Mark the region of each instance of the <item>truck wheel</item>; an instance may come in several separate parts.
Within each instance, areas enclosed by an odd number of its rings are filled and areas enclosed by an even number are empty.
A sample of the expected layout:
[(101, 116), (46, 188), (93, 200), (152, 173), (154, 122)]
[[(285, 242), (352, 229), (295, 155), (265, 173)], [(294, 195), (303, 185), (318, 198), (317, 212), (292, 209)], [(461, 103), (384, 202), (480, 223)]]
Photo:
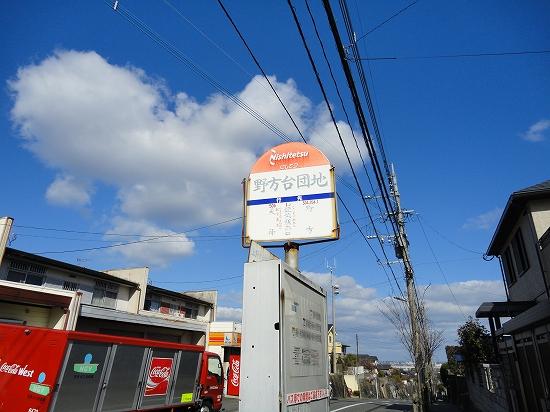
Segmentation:
[(211, 403), (208, 401), (204, 401), (202, 404), (202, 405), (199, 410), (199, 412), (213, 412), (213, 409)]

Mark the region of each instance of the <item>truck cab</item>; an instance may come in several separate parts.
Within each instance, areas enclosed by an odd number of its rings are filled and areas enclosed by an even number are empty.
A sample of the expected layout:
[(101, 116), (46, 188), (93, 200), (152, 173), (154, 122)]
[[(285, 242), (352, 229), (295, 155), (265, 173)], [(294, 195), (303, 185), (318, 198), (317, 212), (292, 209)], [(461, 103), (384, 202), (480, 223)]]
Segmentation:
[(202, 360), (202, 365), (200, 373), (200, 394), (201, 404), (199, 410), (201, 412), (219, 411), (222, 407), (222, 403), (224, 383), (223, 370), (220, 358), (217, 354), (209, 352), (204, 352)]

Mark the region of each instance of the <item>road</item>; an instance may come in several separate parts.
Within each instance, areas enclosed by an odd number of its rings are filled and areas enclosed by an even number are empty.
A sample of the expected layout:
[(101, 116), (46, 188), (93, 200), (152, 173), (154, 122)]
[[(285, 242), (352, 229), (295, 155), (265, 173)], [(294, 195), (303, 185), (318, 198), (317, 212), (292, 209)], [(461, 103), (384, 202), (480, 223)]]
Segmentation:
[[(410, 401), (379, 400), (373, 399), (345, 399), (341, 400), (330, 400), (330, 412), (336, 412), (340, 411), (351, 412), (386, 411), (411, 411), (412, 407)], [(224, 398), (224, 404), (225, 412), (238, 412), (238, 399), (234, 398)]]

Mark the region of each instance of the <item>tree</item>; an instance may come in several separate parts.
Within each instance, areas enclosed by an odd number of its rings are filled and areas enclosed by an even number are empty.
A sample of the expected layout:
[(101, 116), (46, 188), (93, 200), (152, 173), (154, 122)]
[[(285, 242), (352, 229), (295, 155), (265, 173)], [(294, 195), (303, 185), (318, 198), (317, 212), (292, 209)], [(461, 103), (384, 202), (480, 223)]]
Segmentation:
[(346, 354), (343, 359), (343, 363), (345, 367), (352, 367), (356, 366), (356, 362), (357, 358), (356, 355), (352, 354)]
[(459, 339), (460, 346), (463, 347), (461, 351), (466, 365), (473, 365), (479, 363), (494, 361), (495, 356), (491, 342), (491, 336), (487, 329), (476, 319), (469, 317), (468, 321), (458, 328), (457, 332)]
[[(411, 325), (407, 302), (391, 300), (389, 301), (384, 301), (385, 307), (378, 308), (382, 314), (392, 323), (401, 342), (409, 353), (413, 362), (415, 358), (413, 349)], [(419, 318), (418, 323), (420, 326), (420, 348), (425, 364), (431, 364), (431, 360), (436, 350), (441, 347), (444, 340), (442, 330), (433, 329), (431, 322), (427, 319), (426, 312), (423, 300), (418, 298), (418, 306)]]
[(464, 376), (464, 366), (463, 362), (460, 362), (456, 359), (460, 359), (463, 357), (462, 352), (462, 348), (459, 346), (446, 346), (445, 351), (447, 355), (447, 363), (446, 363), (449, 374)]
[(430, 389), (433, 393), (434, 372), (432, 362), (432, 358), (434, 353), (442, 344), (444, 340), (443, 335), (443, 331), (433, 329), (432, 325), (426, 315), (426, 311), (423, 299), (417, 297), (418, 317), (415, 322), (418, 326), (419, 342), (419, 350), (420, 354), (418, 362), (414, 352), (413, 337), (407, 300), (397, 299), (398, 303), (394, 300), (384, 301), (386, 308), (379, 308), (382, 314), (392, 323), (401, 342), (410, 354), (411, 358), (415, 363), (415, 367), (419, 376), (423, 371), (424, 381), (420, 383), (421, 387), (420, 390), (422, 399), (428, 399)]

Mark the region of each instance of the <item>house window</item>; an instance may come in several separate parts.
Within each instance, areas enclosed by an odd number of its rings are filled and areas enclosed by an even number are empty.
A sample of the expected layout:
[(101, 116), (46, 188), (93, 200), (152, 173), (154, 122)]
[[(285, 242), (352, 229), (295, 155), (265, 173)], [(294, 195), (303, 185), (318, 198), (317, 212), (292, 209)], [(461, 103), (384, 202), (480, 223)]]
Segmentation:
[(519, 228), (509, 245), (504, 252), (502, 258), (506, 279), (509, 286), (516, 282), (517, 278), (525, 273), (529, 268), (529, 263), (521, 230)]
[(34, 285), (41, 286), (45, 283), (46, 277), (45, 275), (46, 271), (46, 267), (34, 264), (30, 264), (25, 262), (17, 261), (10, 261), (10, 263), (6, 280), (16, 282)]
[(512, 255), (509, 246), (505, 251), (502, 257), (503, 257), (502, 262), (503, 262), (504, 270), (507, 282), (509, 286), (516, 282), (517, 278), (517, 276), (513, 262), (512, 257)]
[(99, 306), (107, 308), (116, 308), (116, 301), (118, 293), (118, 285), (114, 283), (105, 281), (96, 281), (92, 298), (92, 305)]
[(184, 305), (186, 306), (182, 306), (180, 310), (184, 312), (185, 319), (186, 318), (197, 319), (198, 315), (198, 306), (196, 305), (190, 304), (188, 303)]
[(511, 244), (513, 252), (513, 255), (516, 266), (517, 271), (520, 276), (529, 269), (529, 264), (526, 253), (525, 246), (521, 230), (519, 228), (513, 239)]

